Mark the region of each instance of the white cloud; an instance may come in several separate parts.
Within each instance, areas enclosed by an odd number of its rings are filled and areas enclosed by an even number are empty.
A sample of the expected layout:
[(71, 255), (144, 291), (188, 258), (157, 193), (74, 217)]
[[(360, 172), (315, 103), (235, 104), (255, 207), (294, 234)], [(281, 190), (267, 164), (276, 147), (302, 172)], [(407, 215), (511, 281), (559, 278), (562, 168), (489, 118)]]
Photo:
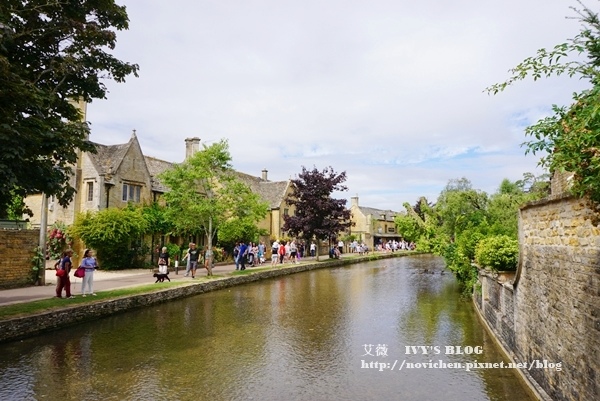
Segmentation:
[(198, 136), (205, 142), (228, 138), (235, 168), (257, 176), (266, 167), (271, 179), (286, 179), (298, 174), (303, 166), (347, 171), (349, 191), (339, 196), (359, 196), (362, 205), (387, 209), (400, 209), (403, 202), (413, 203), (421, 194), (434, 200), (450, 178), (469, 177), (475, 187), (492, 193), (504, 178), (519, 179), (524, 172), (535, 171), (538, 158), (523, 155), (524, 127), (549, 113), (551, 104), (568, 104), (572, 92), (582, 89), (583, 82), (564, 78), (521, 83), (494, 97), (483, 92), (486, 87), (509, 77), (507, 71), (541, 47), (551, 47), (578, 33), (579, 22), (567, 19), (575, 2), (567, 0), (418, 1), (393, 0), (358, 1), (234, 1), (182, 0), (175, 2), (125, 0), (131, 22), (129, 31), (119, 33), (116, 56), (140, 64), (140, 78), (130, 78), (125, 85), (108, 82), (109, 100), (97, 101), (88, 106), (88, 118), (92, 123), (92, 140), (106, 144), (126, 142), (135, 128), (144, 153), (171, 161), (182, 161), (185, 137)]

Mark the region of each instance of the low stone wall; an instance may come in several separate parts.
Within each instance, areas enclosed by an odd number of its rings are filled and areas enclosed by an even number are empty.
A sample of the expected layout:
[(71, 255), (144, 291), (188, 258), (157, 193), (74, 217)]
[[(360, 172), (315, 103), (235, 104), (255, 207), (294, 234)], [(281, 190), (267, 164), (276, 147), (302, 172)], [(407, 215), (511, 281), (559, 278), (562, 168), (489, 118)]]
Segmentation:
[(32, 259), (35, 255), (35, 250), (39, 243), (39, 230), (0, 230), (0, 288), (14, 288), (27, 286), (33, 284), (33, 280)]
[(588, 201), (567, 196), (556, 196), (546, 200), (530, 204), (520, 210), (520, 265), (514, 277), (503, 280), (489, 272), (480, 271), (481, 293), (475, 293), (474, 302), (483, 318), (512, 359), (516, 362), (544, 361), (561, 364), (561, 372), (554, 369), (532, 369), (521, 373), (538, 388), (541, 398), (555, 400), (585, 400), (600, 399), (600, 229), (598, 225), (599, 217), (595, 207)]
[(87, 321), (92, 321), (102, 317), (133, 309), (152, 305), (251, 282), (322, 268), (330, 268), (372, 260), (411, 255), (417, 254), (417, 252), (405, 253), (397, 252), (349, 259), (338, 259), (315, 263), (306, 263), (265, 271), (252, 272), (248, 274), (215, 279), (211, 281), (195, 284), (190, 284), (155, 292), (102, 301), (94, 301), (20, 318), (16, 318), (0, 321), (0, 342), (8, 342)]

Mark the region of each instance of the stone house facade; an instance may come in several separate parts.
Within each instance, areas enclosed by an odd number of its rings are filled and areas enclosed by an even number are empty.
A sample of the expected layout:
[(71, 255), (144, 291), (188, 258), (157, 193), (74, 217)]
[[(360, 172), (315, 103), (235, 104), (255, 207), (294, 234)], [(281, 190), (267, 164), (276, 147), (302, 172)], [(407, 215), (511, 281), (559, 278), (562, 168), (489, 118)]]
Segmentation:
[(394, 240), (399, 241), (402, 239), (402, 235), (397, 230), (394, 219), (399, 213), (391, 210), (384, 210), (368, 207), (360, 206), (358, 196), (351, 197), (351, 220), (354, 224), (351, 228), (350, 234), (356, 235), (359, 242), (363, 242), (372, 250), (376, 244)]
[[(128, 143), (113, 145), (96, 144), (97, 154), (82, 152), (74, 168), (71, 184), (77, 191), (75, 198), (67, 207), (62, 207), (50, 197), (48, 204), (47, 224), (50, 226), (59, 221), (68, 226), (73, 223), (78, 213), (101, 210), (113, 207), (124, 208), (129, 202), (147, 204), (156, 201), (168, 190), (158, 179), (158, 175), (175, 164), (173, 163), (144, 155), (134, 130)], [(256, 177), (239, 172), (235, 174), (264, 200), (269, 204), (269, 213), (258, 225), (269, 233), (264, 239), (267, 243), (270, 237), (278, 238), (282, 235), (283, 215), (291, 212), (285, 202), (285, 198), (290, 191), (290, 181), (268, 181), (267, 170), (263, 169), (261, 177)], [(42, 194), (27, 197), (26, 204), (36, 214), (29, 220), (32, 227), (39, 228), (42, 203)], [(186, 158), (200, 149), (200, 138), (186, 138)], [(203, 239), (198, 237), (197, 242), (203, 245)]]

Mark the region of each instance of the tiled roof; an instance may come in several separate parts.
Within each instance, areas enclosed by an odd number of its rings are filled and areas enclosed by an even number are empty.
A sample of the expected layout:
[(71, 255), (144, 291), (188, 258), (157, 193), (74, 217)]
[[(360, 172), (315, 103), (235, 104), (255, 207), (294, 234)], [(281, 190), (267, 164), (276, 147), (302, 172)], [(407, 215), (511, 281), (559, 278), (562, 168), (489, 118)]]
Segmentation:
[(95, 144), (97, 153), (89, 153), (89, 156), (99, 174), (112, 174), (116, 172), (131, 144), (131, 141), (125, 144), (113, 145), (107, 145)]
[[(367, 207), (363, 207), (359, 206), (359, 209), (365, 216), (372, 215), (374, 219), (380, 220), (393, 221), (395, 216), (400, 214), (401, 213), (390, 210), (384, 210), (373, 208)], [(380, 218), (383, 214), (385, 217), (385, 219)]]
[(159, 181), (158, 175), (170, 168), (175, 164), (170, 162), (169, 162), (152, 157), (148, 156), (144, 156), (149, 172), (151, 176), (152, 188), (153, 191), (164, 193), (169, 189)]
[[(268, 203), (271, 208), (279, 208), (285, 196), (290, 181), (275, 181), (263, 180), (262, 178), (235, 171), (235, 174), (238, 179), (250, 187), (253, 192), (258, 194)], [(89, 154), (91, 160), (99, 174), (111, 174), (116, 172), (131, 145), (135, 138), (135, 133), (127, 144), (109, 145), (95, 144), (97, 150), (96, 154)], [(166, 186), (159, 181), (158, 175), (176, 164), (148, 156), (144, 156), (146, 165), (151, 176), (152, 190), (163, 193), (169, 190)]]
[(263, 180), (262, 178), (253, 176), (236, 171), (235, 173), (237, 178), (244, 183), (255, 193), (259, 194), (269, 205), (272, 209), (279, 208), (284, 198), (290, 181), (275, 181)]

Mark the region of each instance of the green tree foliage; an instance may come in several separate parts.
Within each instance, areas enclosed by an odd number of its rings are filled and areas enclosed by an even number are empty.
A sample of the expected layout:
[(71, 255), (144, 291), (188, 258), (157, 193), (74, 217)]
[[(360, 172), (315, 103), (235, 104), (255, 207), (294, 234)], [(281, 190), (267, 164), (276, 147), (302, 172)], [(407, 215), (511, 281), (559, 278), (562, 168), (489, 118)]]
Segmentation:
[(197, 152), (183, 163), (175, 166), (161, 175), (161, 179), (170, 189), (164, 196), (167, 203), (166, 214), (167, 219), (173, 223), (176, 231), (182, 234), (205, 234), (208, 241), (208, 247), (212, 250), (212, 245), (218, 230), (224, 228), (224, 236), (231, 235), (232, 225), (238, 224), (245, 229), (239, 235), (247, 235), (249, 225), (255, 225), (267, 215), (269, 205), (236, 178), (235, 173), (231, 165), (231, 158), (226, 140), (222, 140), (209, 146), (204, 145), (203, 150)]
[[(463, 286), (465, 293), (470, 293), (477, 280), (477, 269), (474, 265), (477, 247), (482, 241), (491, 236), (503, 235), (512, 241), (517, 241), (518, 229), (518, 208), (529, 201), (537, 199), (546, 195), (545, 185), (546, 175), (536, 177), (530, 173), (525, 173), (522, 180), (512, 182), (507, 179), (502, 181), (496, 193), (489, 197), (485, 192), (473, 189), (470, 181), (465, 178), (451, 180), (441, 193), (435, 206), (429, 205), (426, 199), (421, 199), (414, 207), (405, 202), (406, 213), (395, 218), (398, 229), (406, 238), (416, 238), (417, 249), (427, 252), (432, 252), (444, 257), (448, 268), (452, 271)], [(506, 248), (499, 248), (496, 256), (492, 247), (489, 251), (489, 257), (501, 260), (506, 257)], [(504, 244), (513, 244), (509, 240)]]
[(335, 191), (347, 191), (347, 187), (343, 184), (346, 179), (346, 172), (336, 173), (331, 166), (320, 171), (315, 167), (309, 171), (302, 165), (302, 170), (297, 179), (292, 180), (292, 190), (286, 199), (286, 204), (295, 207), (295, 213), (284, 217), (284, 225), (282, 229), (293, 236), (302, 236), (307, 239), (329, 240), (336, 237), (352, 226), (350, 210), (345, 207), (346, 199), (335, 199), (330, 196)]
[(418, 242), (427, 232), (427, 217), (431, 213), (426, 213), (432, 209), (425, 197), (421, 197), (413, 207), (407, 201), (403, 205), (406, 211), (407, 212), (397, 215), (395, 218), (395, 224), (397, 228), (397, 232), (401, 234), (404, 240), (411, 242)]
[(505, 235), (499, 235), (495, 236), (491, 236), (483, 239), (477, 244), (475, 257), (478, 264), (483, 267), (488, 267), (494, 270), (499, 271), (515, 270), (517, 268), (519, 249), (519, 245), (517, 240)]
[(533, 138), (523, 144), (527, 147), (526, 152), (539, 153), (543, 155), (539, 163), (553, 172), (570, 172), (574, 173), (571, 191), (577, 196), (581, 197), (587, 195), (596, 202), (600, 202), (600, 21), (597, 14), (578, 1), (581, 8), (572, 7), (583, 26), (579, 34), (550, 50), (542, 49), (538, 50), (536, 56), (528, 58), (511, 70), (512, 75), (507, 81), (488, 87), (488, 92), (496, 94), (517, 81), (530, 76), (535, 80), (539, 78), (565, 74), (589, 81), (591, 87), (579, 93), (574, 93), (572, 105), (566, 106), (552, 105), (553, 115), (545, 118), (526, 129), (526, 135)]
[(453, 239), (461, 232), (470, 227), (477, 226), (485, 222), (488, 200), (487, 193), (473, 189), (470, 180), (464, 178), (450, 180), (446, 187), (441, 193), (434, 208), (440, 222), (442, 232)]
[(69, 229), (69, 233), (75, 237), (82, 240), (86, 246), (96, 250), (99, 263), (104, 269), (120, 269), (132, 267), (135, 259), (138, 255), (135, 248), (139, 246), (140, 237), (148, 231), (148, 224), (141, 214), (141, 209), (127, 208), (123, 209), (109, 208), (94, 213), (90, 212), (79, 214), (74, 223)]
[(174, 228), (172, 223), (167, 219), (166, 212), (166, 207), (160, 205), (156, 202), (151, 203), (153, 204), (148, 205), (144, 205), (140, 206), (140, 210), (141, 214), (147, 223), (147, 233), (154, 234), (159, 234), (166, 235), (173, 231)]
[(57, 197), (59, 203), (65, 207), (72, 199), (76, 190), (68, 183), (72, 173), (71, 167), (76, 161), (78, 150), (95, 152), (93, 144), (87, 140), (89, 128), (81, 119), (81, 113), (70, 103), (72, 99), (92, 100), (105, 98), (106, 90), (103, 80), (109, 78), (122, 83), (129, 74), (137, 75), (138, 66), (120, 61), (108, 53), (116, 44), (116, 30), (128, 29), (128, 17), (124, 6), (117, 6), (113, 0), (95, 1), (3, 0), (0, 6), (0, 141), (4, 150), (0, 155), (0, 217), (6, 217), (8, 206), (16, 194), (21, 197), (40, 192)]

